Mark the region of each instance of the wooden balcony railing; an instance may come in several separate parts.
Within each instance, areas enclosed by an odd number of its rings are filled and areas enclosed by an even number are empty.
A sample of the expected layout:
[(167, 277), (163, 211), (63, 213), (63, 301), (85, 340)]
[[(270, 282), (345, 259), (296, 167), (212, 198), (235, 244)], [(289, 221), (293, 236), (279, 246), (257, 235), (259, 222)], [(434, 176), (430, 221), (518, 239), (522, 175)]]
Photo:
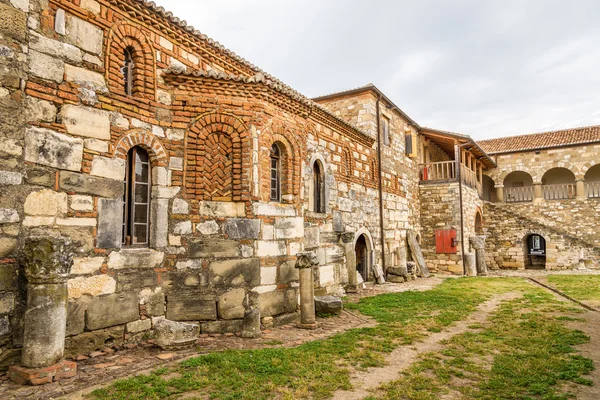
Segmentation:
[(534, 195), (534, 186), (527, 186), (525, 187), (519, 187), (505, 188), (504, 191), (505, 198), (505, 202), (509, 203), (520, 202), (529, 202), (533, 201)]
[(586, 197), (589, 198), (600, 198), (600, 182), (590, 182), (585, 184)]
[(555, 200), (574, 199), (576, 194), (576, 186), (574, 182), (569, 184), (542, 185), (543, 195), (545, 200)]
[(477, 193), (482, 193), (482, 188), (481, 184), (478, 180), (476, 172), (473, 171), (465, 166), (461, 164), (461, 175), (463, 183), (477, 190), (479, 192)]
[(456, 161), (444, 161), (442, 162), (433, 162), (419, 165), (420, 169), (420, 177), (421, 181), (437, 181), (452, 180), (456, 179)]

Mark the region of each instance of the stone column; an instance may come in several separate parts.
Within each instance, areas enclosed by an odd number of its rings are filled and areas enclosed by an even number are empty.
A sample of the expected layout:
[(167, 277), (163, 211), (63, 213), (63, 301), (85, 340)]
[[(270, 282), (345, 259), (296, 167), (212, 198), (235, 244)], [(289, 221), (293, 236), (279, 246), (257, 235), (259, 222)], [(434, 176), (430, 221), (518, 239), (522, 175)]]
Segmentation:
[(477, 276), (476, 259), (476, 258), (475, 254), (471, 253), (466, 253), (465, 256), (466, 272), (467, 276)]
[(478, 276), (487, 276), (487, 268), (485, 258), (485, 242), (486, 236), (482, 235), (472, 236), (469, 238), (471, 247), (475, 250), (476, 266)]
[(576, 198), (579, 200), (586, 200), (587, 197), (585, 191), (585, 181), (582, 179), (577, 179), (576, 182)]
[(356, 266), (356, 257), (354, 245), (354, 233), (350, 232), (345, 232), (340, 235), (344, 247), (346, 259), (346, 266), (348, 274), (348, 284), (345, 292), (352, 293), (358, 293), (358, 284)]
[(242, 330), (241, 335), (244, 338), (259, 338), (261, 335), (260, 319), (259, 298), (258, 294), (254, 292), (251, 292), (245, 296), (243, 303), (245, 310)]
[(20, 258), (28, 284), (27, 289), (27, 306), (24, 318), (24, 333), (20, 367), (11, 367), (8, 374), (13, 381), (23, 384), (41, 384), (74, 376), (76, 372), (76, 363), (63, 360), (66, 326), (68, 293), (66, 284), (73, 262), (73, 254), (70, 241), (66, 238), (46, 236), (28, 238), (21, 250)]
[(539, 203), (544, 201), (543, 191), (541, 182), (534, 182), (534, 195), (533, 202), (535, 203)]
[(315, 313), (314, 290), (314, 279), (313, 270), (314, 266), (318, 265), (316, 254), (312, 252), (297, 253), (297, 259), (295, 267), (299, 269), (300, 299), (301, 321), (297, 326), (304, 329), (315, 329), (317, 326)]
[(505, 201), (504, 198), (504, 190), (503, 192), (504, 185), (499, 185), (497, 184), (495, 185), (496, 191), (497, 202), (502, 203)]

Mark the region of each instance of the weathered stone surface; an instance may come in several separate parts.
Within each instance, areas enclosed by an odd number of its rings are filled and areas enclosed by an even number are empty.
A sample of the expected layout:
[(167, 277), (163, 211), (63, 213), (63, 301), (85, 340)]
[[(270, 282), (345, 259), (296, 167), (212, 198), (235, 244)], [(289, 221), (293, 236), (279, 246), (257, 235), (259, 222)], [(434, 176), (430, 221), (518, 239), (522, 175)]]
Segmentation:
[(70, 208), (75, 211), (93, 211), (94, 207), (93, 199), (91, 196), (81, 195), (70, 195), (69, 198)]
[(190, 239), (188, 246), (190, 256), (194, 258), (211, 257), (239, 257), (240, 253), (237, 242), (232, 240), (206, 238), (201, 239)]
[(51, 80), (57, 83), (61, 83), (63, 80), (65, 63), (61, 60), (50, 56), (30, 49), (29, 60), (29, 72), (33, 75), (46, 80)]
[(258, 219), (239, 219), (229, 219), (225, 222), (224, 227), (224, 232), (232, 239), (258, 239), (259, 237), (261, 226), (261, 221)]
[(219, 233), (219, 226), (217, 222), (215, 221), (209, 221), (205, 222), (196, 224), (196, 230), (202, 234), (205, 235), (213, 235)]
[(23, 148), (17, 140), (13, 139), (8, 139), (4, 138), (0, 143), (0, 154), (3, 154), (17, 157), (22, 155)]
[(18, 40), (25, 40), (27, 29), (26, 25), (27, 13), (0, 2), (0, 33), (6, 36), (14, 38)]
[(82, 86), (85, 86), (99, 92), (107, 92), (107, 90), (104, 78), (102, 74), (85, 69), (66, 64), (65, 67), (65, 76), (67, 81), (71, 81), (76, 83)]
[(12, 238), (0, 238), (0, 257), (5, 257), (9, 255), (15, 251), (16, 249), (17, 244), (17, 240)]
[(150, 222), (150, 226), (153, 227), (150, 231), (150, 243), (152, 247), (157, 248), (167, 247), (168, 243), (169, 215), (168, 214), (168, 199), (154, 199), (151, 203)]
[(117, 286), (117, 291), (130, 291), (137, 290), (141, 288), (155, 288), (158, 284), (157, 273), (152, 269), (141, 269), (143, 270), (124, 271), (120, 271), (116, 274)]
[(109, 142), (101, 140), (95, 139), (84, 139), (84, 148), (97, 152), (102, 153), (107, 153), (109, 150)]
[(248, 309), (244, 315), (243, 324), (241, 332), (241, 336), (244, 338), (259, 338), (261, 335), (261, 315), (259, 309)]
[(165, 312), (165, 294), (163, 293), (161, 288), (155, 288), (154, 290), (150, 288), (146, 288), (141, 291), (139, 295), (140, 300), (140, 304), (144, 304), (146, 307), (146, 314), (153, 317), (158, 316), (163, 316)]
[(430, 276), (428, 266), (427, 268), (426, 262), (424, 258), (419, 244), (417, 240), (415, 232), (410, 229), (407, 233), (407, 238), (413, 258), (420, 272), (420, 276), (426, 278)]
[(345, 229), (342, 218), (342, 213), (339, 211), (333, 211), (333, 231), (337, 233), (345, 232), (344, 231)]
[(243, 304), (244, 299), (246, 295), (246, 291), (243, 289), (235, 289), (227, 292), (218, 297), (218, 314), (220, 318), (225, 319), (232, 319), (243, 318), (245, 310)]
[(85, 296), (78, 299), (69, 299), (67, 309), (66, 332), (66, 336), (70, 336), (77, 335), (84, 332), (85, 328), (85, 312), (90, 301), (90, 297)]
[(123, 342), (124, 330), (124, 326), (119, 326), (108, 329), (98, 330), (91, 332), (87, 332), (68, 338), (65, 343), (65, 355), (68, 357), (72, 357), (81, 354), (89, 354), (90, 352), (99, 350), (114, 345), (120, 346)]
[(261, 215), (283, 217), (292, 217), (296, 215), (296, 212), (293, 206), (284, 205), (280, 205), (261, 203), (253, 203), (253, 210), (255, 215)]
[(283, 256), (287, 254), (287, 250), (285, 241), (282, 240), (278, 241), (255, 241), (256, 249), (256, 255), (259, 257), (274, 257)]
[(399, 267), (388, 267), (387, 269), (387, 273), (389, 277), (389, 275), (400, 276), (404, 276), (408, 275), (408, 272), (406, 267), (402, 267), (398, 266)]
[(274, 225), (275, 229), (275, 239), (285, 239), (300, 238), (304, 236), (304, 221), (302, 217), (296, 217), (292, 218), (277, 218)]
[(243, 322), (240, 318), (236, 320), (222, 320), (203, 322), (200, 323), (201, 333), (206, 334), (215, 334), (234, 333), (242, 331), (243, 326)]
[[(64, 43), (30, 31), (31, 32), (30, 47), (38, 52), (54, 57), (57, 57), (72, 63), (80, 63), (82, 60), (82, 52), (76, 47), (67, 43)], [(69, 66), (66, 64), (65, 68)], [(70, 66), (72, 68), (76, 68), (71, 66)]]
[(60, 186), (62, 190), (69, 191), (75, 191), (80, 194), (84, 193), (109, 198), (116, 198), (121, 199), (123, 196), (123, 182), (111, 179), (90, 176), (86, 174), (82, 174), (64, 171), (61, 171), (60, 176)]
[(284, 295), (285, 299), (284, 306), (284, 312), (287, 313), (292, 312), (296, 312), (298, 308), (299, 303), (298, 300), (298, 293), (297, 289), (293, 288), (291, 289), (285, 290)]
[(63, 35), (67, 34), (66, 33), (66, 18), (64, 9), (59, 9), (56, 11), (55, 18), (55, 30), (58, 34)]
[(315, 302), (315, 309), (317, 313), (328, 314), (340, 314), (342, 310), (342, 301), (339, 297), (331, 296), (315, 296), (314, 300)]
[[(121, 199), (111, 199), (101, 198), (98, 202), (98, 220), (97, 243), (97, 247), (102, 248), (120, 248), (122, 244), (123, 202)], [(111, 257), (116, 258), (112, 255), (120, 253), (111, 252)]]
[(83, 154), (83, 140), (75, 138), (47, 129), (31, 127), (26, 130), (25, 143), (25, 160), (35, 163), (66, 170), (75, 171), (80, 171)]
[(68, 295), (70, 299), (77, 299), (85, 295), (98, 296), (96, 295), (111, 294), (116, 292), (116, 282), (114, 278), (108, 275), (103, 274), (101, 275), (96, 275), (89, 277), (77, 277), (68, 281)]
[(54, 122), (57, 113), (57, 109), (55, 105), (48, 101), (28, 96), (26, 104), (26, 115), (27, 121), (35, 122), (39, 121), (50, 122)]
[(67, 15), (66, 22), (66, 39), (72, 44), (82, 49), (98, 55), (100, 55), (102, 50), (103, 33), (101, 29), (79, 18), (72, 15)]
[(139, 319), (139, 307), (138, 294), (129, 292), (131, 293), (121, 293), (98, 297), (89, 304), (86, 316), (86, 329), (91, 330), (101, 329), (134, 321)]
[(284, 312), (284, 293), (279, 291), (274, 291), (270, 292), (264, 293), (259, 294), (259, 301), (260, 315), (264, 317), (265, 316), (272, 316), (280, 314)]
[(184, 235), (192, 233), (192, 225), (191, 221), (183, 221), (183, 222), (176, 223), (173, 229), (173, 233), (177, 235)]
[(27, 215), (44, 215), (51, 216), (62, 215), (67, 212), (67, 197), (66, 193), (62, 193), (47, 189), (30, 193), (27, 197), (24, 204), (24, 210)]
[(20, 218), (18, 213), (15, 209), (0, 208), (0, 224), (15, 223), (19, 222)]
[(245, 214), (245, 203), (241, 202), (220, 202), (204, 201), (199, 203), (199, 215), (209, 217), (226, 217), (230, 218), (235, 217), (243, 217)]
[(222, 261), (214, 261), (209, 264), (210, 280), (214, 285), (233, 286), (244, 286), (242, 285), (256, 286), (260, 284), (260, 269), (259, 260), (255, 258), (253, 259), (241, 259)]
[(117, 158), (109, 158), (100, 156), (96, 156), (92, 161), (92, 165), (90, 174), (92, 175), (118, 180), (122, 182), (124, 180), (125, 172), (125, 160)]
[(0, 294), (0, 314), (8, 314), (13, 312), (15, 304), (15, 295), (12, 293), (2, 293), (4, 294)]
[(61, 109), (60, 113), (68, 133), (73, 135), (94, 138), (104, 140), (110, 140), (110, 115), (108, 112), (88, 107), (72, 105), (64, 105)]
[(21, 173), (15, 172), (4, 171), (0, 171), (0, 185), (20, 185), (23, 177)]
[(111, 269), (132, 269), (155, 268), (161, 265), (164, 259), (164, 254), (165, 253), (146, 248), (142, 248), (138, 249), (125, 249), (118, 252), (113, 252), (109, 255), (108, 266)]
[(189, 205), (185, 200), (177, 198), (173, 200), (172, 214), (188, 214), (189, 212)]
[(151, 319), (147, 318), (148, 319), (133, 321), (126, 324), (126, 332), (132, 334), (150, 330), (152, 327)]
[(73, 265), (71, 269), (71, 275), (81, 275), (92, 274), (100, 269), (104, 261), (104, 257), (84, 257), (80, 258), (73, 258)]
[(477, 276), (476, 258), (475, 254), (471, 253), (465, 253), (465, 258), (466, 272), (467, 276)]
[(216, 297), (210, 294), (201, 294), (194, 292), (178, 292), (167, 295), (167, 319), (178, 321), (203, 320), (217, 320)]
[(17, 269), (15, 265), (11, 264), (0, 264), (0, 291), (11, 291), (15, 289), (17, 280)]

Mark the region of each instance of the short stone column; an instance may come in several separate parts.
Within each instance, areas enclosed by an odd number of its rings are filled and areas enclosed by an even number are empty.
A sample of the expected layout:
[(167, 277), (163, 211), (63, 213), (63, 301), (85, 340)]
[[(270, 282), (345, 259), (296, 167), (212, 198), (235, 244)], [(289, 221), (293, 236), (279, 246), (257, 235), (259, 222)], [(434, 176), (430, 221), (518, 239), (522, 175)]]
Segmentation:
[(587, 197), (585, 191), (585, 181), (582, 179), (577, 179), (576, 182), (576, 198), (579, 200), (586, 200)]
[(346, 265), (348, 276), (348, 284), (346, 288), (346, 293), (356, 293), (359, 291), (358, 284), (356, 266), (356, 256), (354, 246), (354, 233), (350, 232), (345, 232), (340, 235), (340, 237), (344, 247), (346, 259)]
[(504, 185), (497, 185), (499, 184), (495, 185), (496, 191), (497, 202), (503, 203), (504, 201), (505, 203), (504, 194)]
[(482, 235), (478, 235), (476, 236), (472, 236), (469, 238), (471, 247), (475, 250), (476, 266), (477, 271), (477, 275), (482, 276), (487, 276), (487, 268), (485, 258), (485, 242), (486, 236)]
[(9, 369), (9, 376), (14, 382), (22, 384), (43, 384), (74, 376), (76, 372), (76, 363), (63, 360), (66, 326), (68, 293), (67, 292), (67, 281), (73, 262), (73, 254), (70, 241), (66, 238), (46, 236), (29, 238), (21, 249), (20, 259), (27, 281), (27, 306), (24, 318), (24, 335), (20, 366), (14, 366)]
[(543, 192), (542, 183), (540, 182), (534, 182), (534, 195), (533, 202), (535, 203), (539, 203), (544, 201), (544, 196)]
[(297, 327), (305, 329), (315, 329), (317, 326), (316, 322), (314, 294), (314, 278), (313, 267), (318, 265), (316, 254), (312, 252), (297, 253), (297, 259), (295, 267), (299, 269), (300, 299), (301, 320)]
[(475, 254), (471, 253), (466, 253), (465, 256), (466, 271), (466, 275), (472, 277), (477, 275), (476, 258)]
[(250, 292), (244, 297), (243, 304), (245, 310), (242, 329), (241, 336), (244, 338), (261, 338), (261, 327), (260, 325), (261, 317), (259, 305), (259, 295), (255, 292)]

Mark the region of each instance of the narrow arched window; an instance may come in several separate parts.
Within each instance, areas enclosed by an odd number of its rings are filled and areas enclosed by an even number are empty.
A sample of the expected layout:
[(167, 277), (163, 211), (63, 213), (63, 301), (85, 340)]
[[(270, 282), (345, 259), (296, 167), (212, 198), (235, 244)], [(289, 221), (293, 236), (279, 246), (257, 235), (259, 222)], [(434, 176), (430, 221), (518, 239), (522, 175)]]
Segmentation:
[(323, 173), (321, 164), (317, 160), (313, 165), (313, 179), (314, 191), (313, 195), (314, 201), (314, 212), (321, 213), (325, 213), (325, 189), (324, 184)]
[(270, 157), (270, 200), (275, 201), (281, 201), (281, 154), (279, 146), (277, 144), (273, 144), (271, 148)]
[(133, 246), (147, 246), (149, 242), (149, 221), (151, 189), (151, 183), (150, 178), (151, 174), (149, 158), (147, 152), (141, 148), (136, 146), (128, 152), (124, 185), (124, 208), (123, 231), (123, 244)]
[(134, 48), (130, 46), (124, 49), (124, 64), (122, 68), (122, 72), (124, 77), (124, 89), (127, 95), (132, 95), (133, 90), (134, 70), (135, 66), (134, 61)]

